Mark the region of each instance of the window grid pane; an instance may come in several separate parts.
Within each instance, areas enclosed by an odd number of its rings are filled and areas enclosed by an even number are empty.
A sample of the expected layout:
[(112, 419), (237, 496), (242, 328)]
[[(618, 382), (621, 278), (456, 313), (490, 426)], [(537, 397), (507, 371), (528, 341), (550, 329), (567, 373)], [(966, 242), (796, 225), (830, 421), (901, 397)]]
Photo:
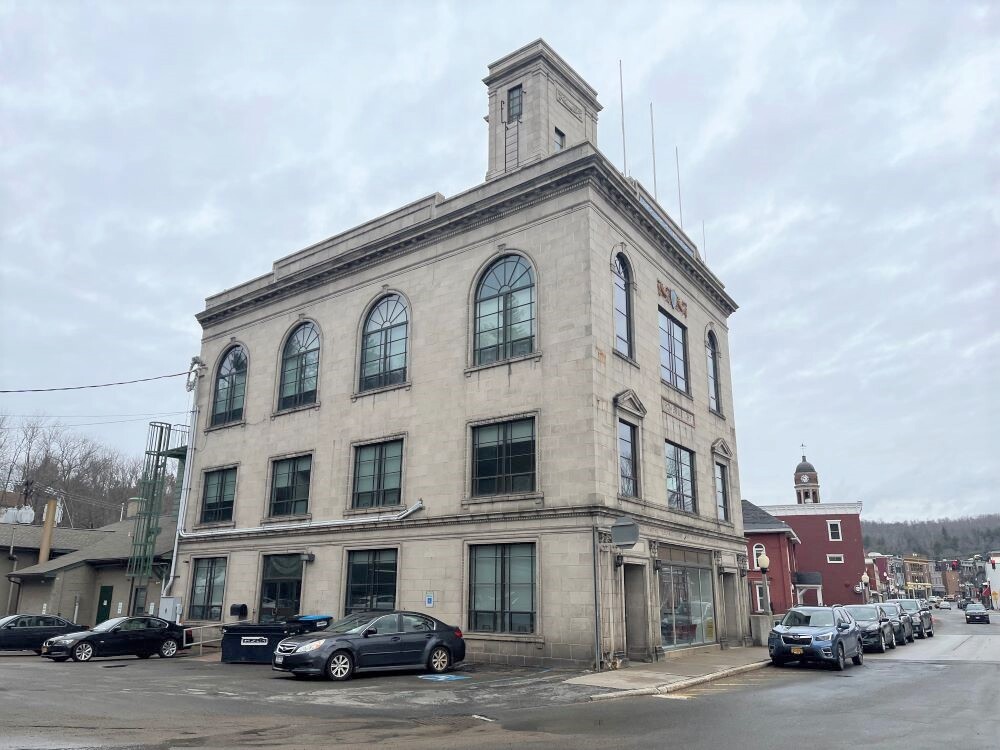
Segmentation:
[(716, 498), (719, 520), (730, 521), (729, 511), (728, 470), (726, 466), (716, 463), (715, 466), (715, 482)]
[(315, 403), (317, 389), (319, 353), (319, 336), (314, 324), (304, 323), (295, 330), (286, 343), (283, 354), (280, 390), (279, 409), (285, 409), (308, 404)]
[(284, 621), (289, 617), (299, 613), (301, 592), (302, 561), (298, 554), (291, 555), (273, 555), (264, 557), (259, 618), (261, 624)]
[(293, 515), (300, 515), (308, 512), (309, 487), (311, 470), (311, 456), (301, 456), (295, 458), (279, 460), (274, 463), (270, 509), (270, 516)]
[(534, 418), (481, 426), (473, 429), (473, 440), (472, 495), (479, 496), (531, 492), (535, 490), (535, 449)]
[(665, 382), (687, 393), (686, 340), (686, 329), (667, 314), (660, 310), (659, 326), (660, 330), (660, 345), (661, 377)]
[(191, 598), (189, 609), (189, 618), (195, 620), (222, 620), (222, 601), (225, 581), (226, 567), (226, 558), (204, 558), (195, 560), (192, 583)]
[(401, 501), (401, 480), (403, 445), (402, 439), (388, 442), (357, 447), (355, 454), (354, 487), (352, 507), (363, 508), (399, 505)]
[(202, 523), (224, 522), (232, 520), (235, 493), (236, 469), (233, 468), (209, 472), (205, 476), (205, 483), (203, 500)]
[(618, 424), (618, 438), (620, 473), (620, 491), (623, 496), (632, 497), (638, 496), (635, 449), (635, 427), (625, 422), (620, 420)]
[(716, 340), (714, 335), (710, 332), (707, 340), (706, 351), (708, 375), (709, 399), (709, 406), (711, 410), (721, 414), (721, 401), (718, 377), (718, 356)]
[(369, 315), (365, 325), (364, 333), (359, 390), (366, 390), (405, 382), (408, 339), (408, 313), (404, 300), (398, 295), (392, 295), (379, 302)]
[(348, 569), (347, 596), (345, 607), (345, 615), (360, 611), (375, 610), (395, 610), (397, 563), (397, 553), (395, 549), (353, 551), (349, 552)]
[(531, 543), (516, 544), (478, 545), (470, 547), (469, 629), (476, 632), (535, 633), (536, 610), (535, 591), (535, 545)]
[(212, 426), (242, 419), (245, 394), (247, 363), (245, 351), (241, 347), (237, 346), (228, 353), (220, 367), (216, 382), (215, 398), (212, 413), (211, 422)]
[(476, 365), (487, 364), (534, 352), (535, 326), (535, 292), (533, 274), (524, 259), (516, 256), (509, 256), (498, 261), (485, 274), (477, 292), (475, 326), (474, 361)]
[(668, 507), (691, 513), (697, 512), (694, 484), (694, 454), (686, 449), (668, 442), (664, 445), (667, 470), (667, 481)]
[(618, 255), (615, 259), (613, 271), (615, 288), (614, 293), (614, 304), (615, 346), (617, 351), (631, 358), (633, 355), (632, 351), (631, 320), (631, 303), (629, 291), (629, 273), (627, 265), (622, 256)]

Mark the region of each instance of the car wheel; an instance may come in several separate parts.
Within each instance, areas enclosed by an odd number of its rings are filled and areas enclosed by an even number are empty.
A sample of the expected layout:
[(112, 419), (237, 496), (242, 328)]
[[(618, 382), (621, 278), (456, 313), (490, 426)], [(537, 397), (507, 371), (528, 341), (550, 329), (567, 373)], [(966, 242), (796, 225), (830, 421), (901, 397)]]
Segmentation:
[(158, 653), (161, 658), (170, 658), (176, 655), (178, 650), (178, 645), (176, 640), (172, 639), (167, 639), (162, 642)]
[(838, 644), (836, 660), (833, 666), (836, 671), (844, 671), (846, 667), (845, 649), (842, 643)]
[(928, 631), (927, 632), (927, 636), (930, 637), (934, 637), (934, 630), (932, 629)]
[(88, 642), (84, 641), (79, 643), (73, 648), (72, 655), (73, 661), (84, 662), (90, 661), (94, 654), (94, 647)]
[(428, 661), (428, 667), (429, 671), (439, 674), (447, 671), (451, 665), (451, 655), (447, 648), (441, 646), (433, 648)]
[(884, 631), (880, 635), (879, 653), (885, 653), (888, 649), (887, 642)]
[(895, 649), (897, 646), (897, 642), (896, 637), (895, 630), (891, 630), (891, 640), (889, 644), (889, 649)]
[(344, 681), (350, 679), (353, 673), (354, 667), (353, 659), (350, 653), (345, 651), (338, 651), (333, 654), (328, 661), (326, 667), (326, 674), (328, 678), (334, 681)]
[(862, 666), (864, 658), (863, 645), (861, 641), (858, 641), (858, 645), (856, 654), (852, 658), (853, 664), (857, 666)]
[(924, 639), (926, 636), (925, 632), (922, 627), (921, 628), (916, 634), (916, 638), (920, 639)]
[(912, 630), (907, 638), (908, 643), (913, 643), (915, 639), (913, 631)]

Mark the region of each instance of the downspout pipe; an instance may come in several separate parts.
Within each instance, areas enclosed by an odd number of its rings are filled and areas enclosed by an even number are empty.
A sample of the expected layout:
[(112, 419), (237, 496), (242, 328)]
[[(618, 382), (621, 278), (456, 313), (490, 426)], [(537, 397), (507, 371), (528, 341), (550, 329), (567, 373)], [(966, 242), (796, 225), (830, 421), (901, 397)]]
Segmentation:
[(189, 497), (194, 458), (199, 413), (198, 398), (198, 385), (200, 378), (200, 371), (205, 365), (199, 357), (192, 357), (188, 379), (188, 387), (192, 394), (188, 436), (188, 444), (185, 459), (185, 465), (178, 505), (177, 524), (169, 574), (161, 589), (161, 598), (170, 595), (175, 577), (179, 542), (182, 535), (182, 529), (185, 522), (187, 501)]
[(594, 595), (595, 617), (595, 668), (596, 672), (602, 672), (601, 633), (600, 583), (599, 542), (599, 535), (596, 516), (593, 530), (592, 541), (594, 569)]

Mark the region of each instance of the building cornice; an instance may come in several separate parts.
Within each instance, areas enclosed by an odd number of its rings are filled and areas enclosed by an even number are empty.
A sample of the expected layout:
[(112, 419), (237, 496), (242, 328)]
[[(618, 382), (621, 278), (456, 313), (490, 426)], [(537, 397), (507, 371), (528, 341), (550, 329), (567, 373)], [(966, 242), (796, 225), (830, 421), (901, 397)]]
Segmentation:
[(774, 516), (828, 516), (848, 514), (860, 515), (862, 511), (862, 501), (848, 503), (828, 503), (796, 504), (765, 506), (758, 506)]
[[(675, 236), (660, 226), (640, 203), (638, 190), (621, 176), (604, 156), (587, 142), (544, 160), (552, 163), (549, 168), (526, 170), (478, 186), (464, 196), (482, 189), (483, 197), (384, 236), (362, 246), (277, 278), (273, 272), (271, 282), (234, 295), (207, 307), (195, 317), (205, 329), (249, 311), (318, 287), (507, 217), (524, 209), (580, 188), (592, 187), (630, 221), (674, 268), (678, 270), (727, 316), (737, 309), (736, 303), (725, 291), (721, 283), (696, 256), (693, 245), (681, 233)], [(327, 243), (320, 243), (309, 248), (310, 253)], [(438, 207), (447, 209), (447, 200)], [(544, 162), (534, 166), (544, 167)]]

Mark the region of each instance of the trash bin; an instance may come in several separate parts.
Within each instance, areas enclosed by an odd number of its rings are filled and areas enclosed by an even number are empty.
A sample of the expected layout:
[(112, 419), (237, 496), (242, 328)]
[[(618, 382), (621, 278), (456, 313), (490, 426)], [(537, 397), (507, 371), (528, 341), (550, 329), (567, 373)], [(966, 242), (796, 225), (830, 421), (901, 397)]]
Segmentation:
[(297, 615), (289, 618), (286, 622), (286, 627), (287, 631), (290, 635), (295, 634), (320, 631), (326, 629), (334, 619), (329, 615), (311, 615)]
[(222, 663), (230, 663), (270, 664), (275, 649), (278, 643), (290, 634), (283, 622), (265, 625), (237, 624), (224, 626), (222, 630)]

